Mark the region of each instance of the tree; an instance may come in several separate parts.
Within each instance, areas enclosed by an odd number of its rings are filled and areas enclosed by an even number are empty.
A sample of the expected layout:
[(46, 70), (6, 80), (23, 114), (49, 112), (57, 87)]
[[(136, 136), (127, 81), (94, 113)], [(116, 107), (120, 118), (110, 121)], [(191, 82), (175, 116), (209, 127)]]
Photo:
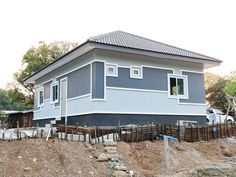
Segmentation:
[(204, 74), (205, 84), (205, 89), (207, 89), (211, 86), (215, 84), (220, 78), (221, 80), (221, 76), (211, 73), (207, 72)]
[(236, 71), (234, 72), (232, 72), (227, 81), (224, 89), (225, 93), (231, 96), (236, 96)]
[[(61, 56), (76, 46), (77, 46), (77, 44), (63, 41), (60, 42), (58, 41), (48, 44), (44, 42), (40, 41), (38, 47), (31, 47), (26, 53), (23, 57), (22, 62), (23, 69), (22, 69), (18, 72), (15, 75), (15, 77), (18, 82), (22, 84), (22, 80), (41, 69), (45, 66)], [(26, 85), (25, 84), (26, 89), (30, 91), (29, 92), (33, 93), (33, 86), (30, 84)]]
[(4, 116), (2, 109), (0, 107), (0, 126), (2, 126), (4, 122), (5, 117)]
[[(48, 44), (40, 41), (37, 47), (32, 47), (27, 51), (23, 57), (22, 62), (22, 68), (18, 72), (14, 74), (14, 77), (17, 82), (9, 84), (8, 88), (9, 90), (8, 95), (12, 104), (15, 103), (17, 109), (26, 109), (32, 107), (33, 103), (33, 97), (34, 93), (33, 86), (32, 84), (23, 85), (23, 82), (22, 80), (26, 78), (32, 74), (38, 71), (48, 64), (55, 60), (76, 46), (77, 46), (77, 44), (63, 41), (59, 42), (58, 41)], [(25, 90), (21, 87), (24, 86)]]
[(6, 109), (5, 110), (11, 109), (11, 107), (7, 93), (7, 91), (0, 88), (0, 110)]
[(215, 107), (225, 112), (227, 111), (228, 104), (224, 90), (227, 80), (223, 78), (220, 78), (217, 82), (210, 86), (208, 87), (210, 88), (206, 89), (206, 98), (210, 105)]

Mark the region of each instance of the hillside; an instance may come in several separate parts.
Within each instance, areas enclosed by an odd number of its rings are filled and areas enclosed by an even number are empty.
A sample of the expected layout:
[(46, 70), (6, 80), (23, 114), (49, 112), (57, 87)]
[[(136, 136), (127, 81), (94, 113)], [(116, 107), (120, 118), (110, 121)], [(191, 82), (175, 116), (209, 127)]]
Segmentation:
[[(56, 176), (63, 177), (111, 177), (114, 170), (109, 167), (108, 162), (98, 162), (97, 158), (103, 152), (104, 148), (102, 143), (94, 145), (91, 147), (87, 144), (80, 142), (63, 141), (57, 139), (51, 140), (47, 142), (43, 139), (29, 139), (27, 140), (9, 142), (0, 142), (0, 177), (27, 177), (31, 176), (40, 177), (52, 177)], [(187, 143), (182, 141), (181, 145), (170, 142), (170, 154), (171, 166), (170, 170), (166, 171), (163, 162), (163, 145), (162, 141), (156, 141), (152, 142), (148, 141), (139, 143), (131, 143), (119, 142), (117, 146), (118, 153), (122, 155), (122, 160), (127, 168), (137, 173), (139, 177), (168, 176), (194, 176), (192, 174), (196, 169), (201, 168), (201, 169), (210, 167), (217, 168), (230, 168), (235, 167), (236, 147), (236, 140), (231, 138), (232, 139), (218, 140), (207, 142)], [(226, 157), (227, 155), (232, 157)]]

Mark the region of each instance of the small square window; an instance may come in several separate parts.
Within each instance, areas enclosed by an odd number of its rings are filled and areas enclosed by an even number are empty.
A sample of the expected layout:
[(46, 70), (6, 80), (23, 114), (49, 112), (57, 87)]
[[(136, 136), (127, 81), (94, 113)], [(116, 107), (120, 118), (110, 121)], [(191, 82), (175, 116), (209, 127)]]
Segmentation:
[(131, 67), (130, 72), (130, 76), (131, 78), (135, 78), (142, 79), (142, 68), (140, 67)]
[(113, 76), (117, 77), (118, 75), (117, 65), (115, 64), (107, 64), (106, 67), (106, 75), (109, 76)]

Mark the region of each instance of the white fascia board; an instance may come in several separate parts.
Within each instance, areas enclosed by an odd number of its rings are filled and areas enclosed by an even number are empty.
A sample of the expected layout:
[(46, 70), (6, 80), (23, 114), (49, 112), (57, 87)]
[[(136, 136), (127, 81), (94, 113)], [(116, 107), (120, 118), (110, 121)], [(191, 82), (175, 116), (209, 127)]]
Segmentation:
[(36, 80), (54, 70), (68, 63), (82, 55), (94, 49), (95, 48), (88, 43), (83, 45), (74, 51), (70, 53), (64, 57), (60, 59), (54, 63), (53, 63), (47, 67), (40, 71), (36, 74), (30, 77), (26, 80), (25, 79), (24, 84), (26, 84), (35, 83), (35, 79)]
[(200, 63), (204, 65), (204, 69), (210, 68), (213, 67), (218, 66), (223, 62), (220, 60), (216, 61), (204, 59), (194, 58), (187, 57), (175, 55), (171, 55), (165, 54), (149, 51), (142, 51), (137, 49), (133, 49), (116, 46), (107, 45), (103, 44), (93, 43), (91, 45), (95, 46), (94, 47), (94, 48), (110, 50), (115, 51), (124, 52), (134, 54), (147, 56), (154, 57), (158, 58), (165, 59), (173, 60), (190, 62), (195, 63)]

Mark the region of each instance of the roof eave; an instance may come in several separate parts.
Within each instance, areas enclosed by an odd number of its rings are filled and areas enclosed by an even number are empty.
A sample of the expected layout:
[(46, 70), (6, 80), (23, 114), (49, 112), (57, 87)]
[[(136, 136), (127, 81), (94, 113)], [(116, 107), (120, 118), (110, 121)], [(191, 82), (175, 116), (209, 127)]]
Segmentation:
[(94, 48), (89, 44), (91, 43), (85, 42), (71, 51), (70, 51), (53, 62), (47, 65), (43, 68), (37, 72), (33, 74), (27, 78), (23, 80), (24, 84), (34, 84), (36, 80), (48, 73), (58, 68), (59, 67), (63, 66), (63, 65), (68, 63), (78, 57), (88, 52)]
[(98, 43), (96, 42), (90, 42), (91, 44), (94, 48), (110, 50), (116, 51), (129, 53), (142, 55), (166, 59), (171, 59), (181, 61), (186, 61), (190, 62), (201, 63), (204, 65), (204, 69), (214, 67), (220, 65), (222, 62), (222, 60), (214, 59), (205, 59), (189, 57), (176, 55), (159, 53), (157, 52), (148, 51), (137, 49), (130, 48), (118, 46), (111, 45)]

